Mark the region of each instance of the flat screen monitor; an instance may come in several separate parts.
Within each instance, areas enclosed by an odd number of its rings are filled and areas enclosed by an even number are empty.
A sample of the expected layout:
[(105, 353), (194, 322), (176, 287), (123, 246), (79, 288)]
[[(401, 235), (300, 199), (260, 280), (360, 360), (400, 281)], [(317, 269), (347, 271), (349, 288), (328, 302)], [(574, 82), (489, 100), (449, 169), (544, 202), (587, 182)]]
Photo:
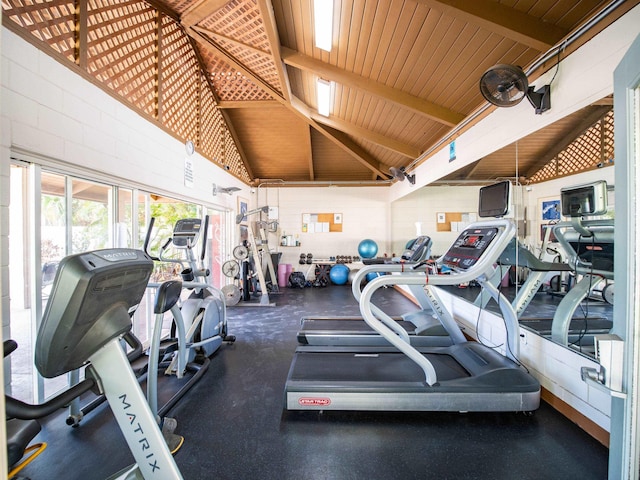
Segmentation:
[(607, 212), (607, 186), (606, 181), (599, 181), (591, 183), (561, 189), (561, 195), (562, 215), (570, 217), (576, 217), (602, 215)]
[(510, 198), (510, 189), (511, 185), (509, 181), (503, 181), (498, 183), (483, 187), (479, 190), (479, 206), (478, 213), (480, 217), (501, 217), (506, 215), (509, 210)]

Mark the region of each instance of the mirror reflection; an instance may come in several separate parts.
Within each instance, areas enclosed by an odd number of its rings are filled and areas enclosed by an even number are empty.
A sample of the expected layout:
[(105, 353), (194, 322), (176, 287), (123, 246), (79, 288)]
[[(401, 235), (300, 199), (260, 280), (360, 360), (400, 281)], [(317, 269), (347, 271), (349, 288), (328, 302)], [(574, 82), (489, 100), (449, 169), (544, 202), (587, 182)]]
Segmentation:
[[(392, 216), (395, 225), (394, 244), (422, 235), (429, 235), (433, 243), (431, 256), (440, 257), (468, 223), (473, 222), (479, 213), (478, 199), (482, 187), (506, 180), (512, 184), (509, 214), (517, 226), (517, 234), (501, 256), (492, 282), (512, 304), (521, 326), (532, 334), (540, 335), (575, 351), (594, 357), (596, 336), (610, 333), (613, 323), (613, 253), (614, 209), (613, 98), (607, 97), (571, 115), (431, 184), (392, 204)], [(498, 313), (501, 308), (474, 282), (462, 285), (438, 287), (476, 306)], [(482, 342), (482, 324), (471, 326)]]

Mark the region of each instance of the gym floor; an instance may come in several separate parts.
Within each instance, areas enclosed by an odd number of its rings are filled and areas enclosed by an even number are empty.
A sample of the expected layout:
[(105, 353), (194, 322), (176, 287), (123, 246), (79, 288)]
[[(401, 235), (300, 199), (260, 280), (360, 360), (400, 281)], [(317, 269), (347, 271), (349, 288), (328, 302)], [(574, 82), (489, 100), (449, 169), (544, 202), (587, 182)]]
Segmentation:
[[(185, 479), (398, 479), (550, 479), (573, 478), (603, 480), (607, 478), (608, 449), (595, 440), (544, 402), (533, 416), (511, 413), (471, 413), (411, 412), (401, 413), (287, 412), (283, 410), (284, 386), (293, 353), (297, 345), (296, 334), (301, 317), (308, 316), (359, 315), (359, 310), (348, 286), (330, 286), (324, 288), (282, 289), (282, 293), (269, 295), (275, 307), (240, 306), (228, 308), (229, 331), (238, 338), (234, 345), (223, 345), (212, 357), (211, 366), (204, 376), (170, 413), (178, 422), (177, 432), (185, 436), (185, 442), (175, 459)], [(49, 443), (48, 449), (22, 472), (32, 479), (102, 479), (131, 463), (132, 458), (107, 405), (103, 405), (86, 417), (77, 429), (65, 425), (66, 411), (46, 419), (38, 439)], [(393, 289), (385, 289), (375, 294), (374, 302), (394, 316), (417, 307)]]

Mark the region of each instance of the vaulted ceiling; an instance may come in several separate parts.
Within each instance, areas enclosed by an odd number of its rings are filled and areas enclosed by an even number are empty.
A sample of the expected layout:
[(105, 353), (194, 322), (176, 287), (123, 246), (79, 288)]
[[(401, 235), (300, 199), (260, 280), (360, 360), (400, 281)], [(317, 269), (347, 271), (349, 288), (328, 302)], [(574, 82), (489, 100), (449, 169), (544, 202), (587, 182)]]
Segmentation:
[[(640, 2), (583, 0), (334, 0), (333, 42), (329, 53), (314, 46), (313, 0), (53, 0), (38, 3), (30, 0), (3, 0), (3, 24), (86, 76), (179, 139), (194, 141), (200, 153), (247, 183), (284, 182), (291, 184), (390, 184), (391, 168), (407, 167), (407, 172), (429, 159), (428, 150), (444, 138), (471, 125), (488, 104), (479, 91), (479, 81), (484, 72), (495, 64), (519, 65), (534, 79)], [(557, 158), (559, 139), (567, 145), (611, 113), (610, 100), (547, 128), (520, 152), (520, 168), (529, 180)], [(459, 180), (477, 179), (513, 176), (512, 163), (496, 155), (456, 174)], [(333, 82), (329, 117), (317, 114), (316, 79)]]

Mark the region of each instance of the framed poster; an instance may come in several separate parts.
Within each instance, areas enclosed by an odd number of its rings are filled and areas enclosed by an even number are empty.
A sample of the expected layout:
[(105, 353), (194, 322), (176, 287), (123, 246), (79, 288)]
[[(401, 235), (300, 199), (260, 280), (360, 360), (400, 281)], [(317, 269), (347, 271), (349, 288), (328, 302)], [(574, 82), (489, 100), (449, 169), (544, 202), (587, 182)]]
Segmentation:
[(246, 213), (248, 210), (248, 200), (245, 199), (241, 197), (237, 197), (238, 207), (238, 214), (244, 214), (240, 223), (241, 225), (245, 225), (247, 224), (247, 220)]
[(554, 199), (555, 200), (542, 201), (542, 220), (547, 221), (556, 220), (560, 220), (560, 200)]

